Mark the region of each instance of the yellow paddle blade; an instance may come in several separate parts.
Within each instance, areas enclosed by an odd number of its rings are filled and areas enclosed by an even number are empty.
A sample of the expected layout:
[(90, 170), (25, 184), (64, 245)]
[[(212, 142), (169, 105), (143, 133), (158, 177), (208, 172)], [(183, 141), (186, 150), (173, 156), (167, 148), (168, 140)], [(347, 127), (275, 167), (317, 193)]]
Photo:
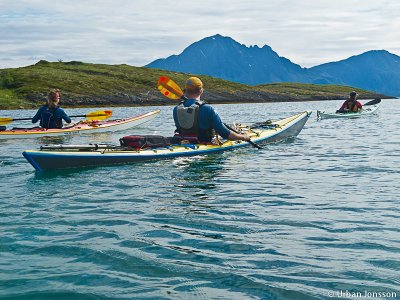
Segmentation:
[(180, 99), (183, 95), (183, 93), (181, 89), (174, 81), (169, 78), (165, 76), (161, 76), (158, 82), (158, 89), (162, 94), (171, 99), (178, 100), (176, 99)]
[(4, 117), (6, 118), (0, 118), (0, 125), (5, 125), (10, 123), (15, 119)]
[(105, 120), (111, 117), (112, 115), (112, 111), (110, 110), (100, 110), (98, 111), (91, 112), (87, 114), (86, 115), (86, 119), (89, 120), (97, 120), (95, 121)]

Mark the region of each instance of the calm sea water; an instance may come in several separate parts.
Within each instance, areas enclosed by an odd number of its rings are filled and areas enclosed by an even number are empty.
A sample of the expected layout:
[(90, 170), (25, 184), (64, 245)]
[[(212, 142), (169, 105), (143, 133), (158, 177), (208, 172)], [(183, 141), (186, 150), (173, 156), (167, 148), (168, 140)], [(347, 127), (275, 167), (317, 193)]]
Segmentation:
[[(162, 113), (151, 123), (123, 133), (20, 140), (0, 140), (0, 298), (5, 299), (312, 299), (349, 298), (350, 293), (367, 293), (371, 299), (383, 299), (385, 292), (400, 299), (400, 195), (400, 104), (399, 100), (384, 100), (378, 114), (358, 119), (316, 121), (315, 109), (336, 110), (340, 101), (215, 106), (225, 121), (257, 121), (285, 117), (304, 110), (313, 110), (313, 114), (298, 138), (259, 149), (249, 148), (215, 155), (106, 167), (38, 174), (21, 155), (23, 149), (37, 149), (41, 144), (61, 143), (117, 142), (121, 136), (129, 134), (171, 134), (173, 130), (172, 107), (161, 107)], [(156, 109), (152, 107), (137, 108), (113, 108), (115, 117), (134, 115)], [(33, 115), (33, 111), (0, 111), (0, 116), (22, 117)], [(70, 114), (88, 113), (89, 109), (67, 109)]]

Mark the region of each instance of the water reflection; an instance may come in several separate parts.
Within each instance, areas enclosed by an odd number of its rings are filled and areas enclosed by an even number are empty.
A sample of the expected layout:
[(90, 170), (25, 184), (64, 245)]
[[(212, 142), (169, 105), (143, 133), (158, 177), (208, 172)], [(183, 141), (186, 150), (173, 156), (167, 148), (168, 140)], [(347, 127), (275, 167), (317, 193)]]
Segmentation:
[(214, 209), (213, 202), (219, 195), (219, 187), (217, 182), (224, 171), (226, 159), (225, 153), (218, 153), (209, 155), (189, 157), (184, 157), (176, 158), (163, 165), (158, 171), (163, 173), (168, 176), (170, 185), (164, 188), (160, 186), (159, 191), (161, 196), (161, 200), (164, 204), (158, 211), (168, 211), (168, 213), (178, 214), (184, 219), (190, 219), (195, 215), (207, 215)]
[(226, 156), (222, 153), (216, 154), (175, 159), (173, 163), (180, 172), (175, 174), (173, 178), (175, 183), (174, 185), (179, 189), (190, 189), (195, 188), (207, 191), (208, 190), (216, 188), (215, 179), (224, 169), (223, 165), (226, 160)]
[(72, 137), (67, 135), (61, 135), (59, 136), (48, 136), (40, 137), (36, 139), (35, 143), (40, 145), (53, 144), (65, 144), (70, 143), (70, 142), (72, 139)]

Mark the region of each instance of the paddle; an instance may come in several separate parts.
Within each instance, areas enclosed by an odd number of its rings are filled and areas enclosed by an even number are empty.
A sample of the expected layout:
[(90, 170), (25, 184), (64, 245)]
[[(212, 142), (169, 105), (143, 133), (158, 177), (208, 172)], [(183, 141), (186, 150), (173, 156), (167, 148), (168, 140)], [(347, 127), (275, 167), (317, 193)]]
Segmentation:
[[(97, 111), (91, 112), (90, 113), (83, 115), (73, 115), (69, 117), (84, 117), (88, 119), (89, 120), (105, 120), (111, 117), (112, 115), (112, 111), (110, 110), (101, 110)], [(33, 119), (31, 118), (0, 118), (0, 125), (5, 125), (14, 121), (31, 120)]]
[[(375, 105), (380, 103), (381, 101), (381, 99), (379, 98), (372, 100), (362, 105), (364, 106)], [(341, 110), (337, 110), (336, 113), (350, 113), (350, 111)]]
[(174, 81), (169, 78), (165, 76), (161, 76), (158, 82), (158, 89), (162, 94), (168, 98), (175, 100), (184, 99), (182, 100), (187, 100), (187, 97), (185, 97), (183, 92), (181, 89)]
[(381, 102), (381, 99), (377, 98), (377, 99), (372, 100), (362, 105), (364, 106), (373, 105), (377, 104)]
[[(165, 76), (161, 76), (159, 80), (157, 85), (160, 92), (168, 98), (175, 100), (181, 100), (179, 99), (187, 100), (188, 98), (184, 96), (184, 94), (180, 87), (174, 81), (169, 78)], [(255, 143), (250, 140), (248, 142), (254, 147), (258, 149), (262, 149), (262, 147)], [(230, 130), (238, 134), (241, 134), (226, 124), (224, 125)]]
[[(250, 140), (248, 142), (254, 147), (258, 149), (263, 149), (263, 147), (262, 147)], [(238, 134), (240, 134), (240, 133), (225, 123), (223, 124), (230, 130)]]

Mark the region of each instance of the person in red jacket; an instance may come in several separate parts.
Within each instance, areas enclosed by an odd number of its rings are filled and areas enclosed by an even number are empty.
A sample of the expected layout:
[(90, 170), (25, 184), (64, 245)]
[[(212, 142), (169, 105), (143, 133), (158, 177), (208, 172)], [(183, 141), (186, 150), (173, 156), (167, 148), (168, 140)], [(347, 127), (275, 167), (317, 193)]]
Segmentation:
[(362, 109), (362, 105), (357, 99), (358, 94), (354, 91), (353, 90), (350, 94), (350, 96), (342, 105), (339, 110), (336, 111), (336, 113), (341, 113), (358, 112)]

